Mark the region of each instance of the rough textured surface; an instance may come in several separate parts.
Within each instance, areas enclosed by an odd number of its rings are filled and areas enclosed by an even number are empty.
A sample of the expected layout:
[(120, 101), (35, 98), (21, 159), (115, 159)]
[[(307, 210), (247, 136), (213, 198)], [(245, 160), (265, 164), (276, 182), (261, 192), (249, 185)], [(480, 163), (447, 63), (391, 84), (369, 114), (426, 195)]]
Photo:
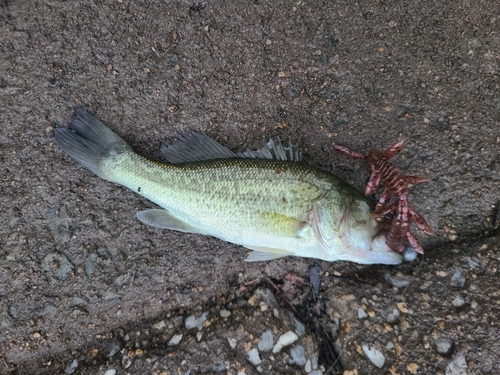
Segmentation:
[[(260, 353), (262, 370), (305, 372), (443, 374), (466, 370), (471, 374), (492, 374), (500, 372), (498, 268), (500, 105), (500, 47), (498, 2), (414, 2), (232, 1), (192, 2), (171, 0), (153, 1), (4, 1), (0, 1), (0, 202), (3, 213), (0, 217), (0, 373), (11, 373), (126, 373), (199, 372), (258, 373), (248, 359), (247, 352), (259, 346), (254, 340), (273, 327), (272, 319), (279, 319), (275, 337), (293, 329), (290, 305), (278, 297), (277, 318), (271, 310), (237, 305), (265, 287), (254, 286), (235, 296), (245, 282), (260, 278), (262, 270), (278, 283), (289, 272), (305, 277), (317, 262), (320, 267), (320, 294), (290, 285), (288, 296), (307, 328), (306, 335), (293, 344), (305, 348), (306, 365), (289, 364), (289, 347), (272, 362), (270, 352)], [(401, 136), (409, 143), (396, 162), (406, 173), (423, 174), (431, 181), (411, 189), (410, 199), (437, 232), (433, 237), (422, 238), (427, 253), (417, 261), (390, 269), (379, 266), (363, 267), (345, 263), (332, 264), (301, 259), (287, 259), (259, 264), (244, 264), (245, 250), (210, 238), (164, 231), (144, 226), (135, 219), (135, 212), (153, 206), (139, 196), (89, 174), (55, 147), (50, 140), (51, 128), (65, 124), (76, 106), (86, 106), (143, 155), (160, 160), (160, 144), (188, 127), (206, 133), (237, 152), (261, 144), (273, 136), (296, 139), (305, 151), (305, 162), (331, 170), (361, 189), (368, 178), (363, 164), (331, 152), (334, 141), (365, 153), (370, 147), (385, 148)], [(210, 328), (191, 332), (177, 322), (209, 310)], [(363, 355), (363, 344), (376, 347), (386, 358), (380, 371)], [(449, 352), (440, 355), (435, 342), (443, 338), (453, 343)], [(178, 345), (167, 346), (174, 334), (184, 335)], [(153, 333), (158, 322), (164, 321), (164, 333)], [(240, 332), (229, 337), (242, 341), (228, 342), (225, 332)], [(232, 311), (228, 318), (221, 317), (220, 310)], [(360, 307), (369, 317), (358, 319)]]

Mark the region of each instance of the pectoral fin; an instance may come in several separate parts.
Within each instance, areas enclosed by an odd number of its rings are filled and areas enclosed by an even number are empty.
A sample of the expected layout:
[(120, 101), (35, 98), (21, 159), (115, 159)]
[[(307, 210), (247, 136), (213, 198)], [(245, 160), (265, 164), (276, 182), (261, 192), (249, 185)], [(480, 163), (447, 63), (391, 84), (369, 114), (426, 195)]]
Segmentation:
[(159, 209), (151, 209), (149, 210), (141, 211), (136, 214), (139, 220), (148, 225), (153, 226), (158, 228), (167, 229), (190, 233), (201, 233), (199, 230), (184, 222), (171, 215), (167, 210)]
[(288, 237), (301, 237), (305, 230), (309, 225), (307, 222), (290, 217), (274, 212), (261, 212), (260, 215), (261, 218), (266, 224), (267, 229), (273, 233), (279, 236)]
[(255, 246), (244, 246), (254, 251), (244, 260), (247, 262), (261, 261), (265, 261), (282, 258), (286, 256), (291, 255), (288, 251), (280, 249)]

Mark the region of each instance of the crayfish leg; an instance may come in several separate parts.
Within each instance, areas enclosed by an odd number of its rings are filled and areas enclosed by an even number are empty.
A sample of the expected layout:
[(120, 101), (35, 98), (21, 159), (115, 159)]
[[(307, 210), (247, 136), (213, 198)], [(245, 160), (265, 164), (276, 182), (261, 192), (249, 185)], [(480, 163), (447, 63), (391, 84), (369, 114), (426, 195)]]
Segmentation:
[(408, 241), (410, 245), (417, 253), (422, 254), (424, 253), (423, 247), (413, 234), (409, 231), (408, 230), (407, 235)]
[(375, 193), (377, 189), (380, 184), (381, 178), (381, 174), (379, 170), (374, 169), (370, 176), (370, 177), (365, 189), (365, 195), (369, 196)]
[(365, 155), (361, 154), (361, 153), (354, 151), (351, 150), (346, 147), (338, 145), (334, 145), (334, 149), (339, 152), (349, 157), (360, 159), (364, 159), (366, 158)]
[(390, 159), (397, 155), (400, 151), (404, 148), (405, 142), (404, 140), (400, 140), (383, 152), (383, 156), (388, 159)]
[(410, 215), (413, 219), (417, 227), (425, 233), (429, 234), (433, 234), (434, 233), (432, 229), (421, 215), (416, 212), (413, 206), (409, 205), (409, 211)]
[[(387, 186), (383, 191), (379, 197), (378, 201), (375, 208), (375, 212), (378, 213), (382, 212), (382, 209), (386, 207), (387, 204), (391, 198), (391, 193), (388, 189)], [(391, 210), (392, 211), (395, 207)]]

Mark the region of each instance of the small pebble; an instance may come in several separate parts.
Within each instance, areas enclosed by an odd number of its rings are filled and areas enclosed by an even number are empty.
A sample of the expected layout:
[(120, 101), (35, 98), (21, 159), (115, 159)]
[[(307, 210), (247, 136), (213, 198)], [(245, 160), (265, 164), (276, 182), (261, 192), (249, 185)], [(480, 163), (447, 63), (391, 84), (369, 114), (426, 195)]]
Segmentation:
[(107, 370), (104, 374), (105, 375), (114, 375), (116, 374), (116, 370), (112, 369)]
[(311, 372), (312, 368), (311, 361), (309, 358), (306, 362), (304, 369), (307, 373)]
[(318, 355), (316, 354), (311, 357), (311, 361), (312, 369), (315, 370), (318, 368)]
[(449, 355), (452, 351), (454, 345), (453, 341), (442, 337), (437, 339), (435, 343), (436, 345), (437, 352), (442, 355), (445, 356)]
[(358, 308), (357, 313), (359, 319), (366, 319), (368, 316), (365, 311), (361, 308)]
[(152, 324), (152, 329), (158, 331), (162, 331), (166, 326), (165, 322), (163, 320), (158, 322), (153, 325)]
[(291, 331), (289, 331), (282, 335), (281, 335), (276, 344), (273, 348), (273, 353), (277, 353), (280, 352), (283, 347), (288, 346), (292, 344), (299, 339), (296, 333)]
[(226, 372), (227, 368), (226, 364), (224, 362), (220, 362), (222, 363), (216, 364), (214, 365), (212, 369), (213, 372), (218, 373), (222, 372)]
[(200, 331), (199, 331), (196, 336), (198, 342), (200, 342), (203, 336), (203, 333)]
[(458, 296), (452, 301), (452, 304), (456, 307), (461, 307), (465, 305), (465, 301), (462, 297)]
[(223, 318), (228, 318), (231, 314), (232, 313), (228, 310), (224, 309), (220, 311), (220, 316)]
[(72, 363), (65, 369), (65, 374), (70, 375), (75, 371), (78, 365), (78, 362), (75, 358)]
[(450, 283), (452, 287), (460, 287), (460, 288), (464, 287), (465, 283), (465, 278), (462, 274), (460, 270), (456, 270), (454, 274), (451, 279), (451, 281)]
[(481, 264), (469, 257), (465, 257), (464, 259), (466, 260), (470, 268), (475, 269), (480, 267), (481, 265)]
[(337, 318), (333, 318), (332, 321), (332, 339), (334, 342), (337, 338), (339, 334), (340, 328), (340, 320)]
[(383, 354), (380, 351), (373, 347), (363, 343), (362, 347), (363, 351), (373, 364), (379, 368), (382, 368), (385, 362), (385, 358)]
[(467, 363), (464, 355), (463, 354), (459, 354), (449, 363), (446, 369), (446, 375), (467, 375)]
[(8, 312), (9, 315), (14, 319), (18, 318), (17, 317), (17, 310), (15, 306), (10, 306)]
[(106, 356), (110, 358), (114, 356), (121, 350), (123, 346), (121, 342), (117, 341), (112, 341), (107, 347), (107, 352)]
[(386, 318), (386, 321), (391, 324), (397, 323), (399, 321), (400, 313), (398, 309), (394, 309), (393, 312), (388, 314)]
[(194, 315), (187, 318), (185, 322), (185, 328), (189, 330), (189, 329), (198, 328), (198, 330), (202, 330), (203, 324), (206, 320), (208, 316), (208, 312), (204, 312), (201, 317), (198, 318)]
[(398, 276), (393, 276), (389, 270), (390, 269), (387, 269), (385, 275), (385, 280), (389, 282), (394, 286), (398, 288), (404, 288), (408, 286), (410, 282), (411, 281), (407, 278)]
[(305, 334), (305, 326), (301, 322), (296, 319), (294, 319), (295, 321), (295, 332), (299, 337)]
[(259, 352), (255, 347), (254, 349), (250, 350), (247, 355), (250, 362), (255, 366), (259, 365), (262, 361), (260, 357)]
[(69, 277), (74, 268), (73, 264), (69, 260), (65, 255), (56, 251), (53, 251), (45, 256), (42, 260), (41, 265), (41, 269), (46, 272), (50, 274), (57, 279), (64, 280)]
[(122, 358), (122, 367), (125, 369), (129, 368), (132, 364), (132, 360), (127, 356), (125, 354)]
[(274, 345), (274, 341), (272, 332), (273, 331), (269, 330), (262, 334), (261, 339), (258, 344), (259, 351), (266, 352), (272, 349)]
[(290, 355), (291, 359), (289, 363), (292, 365), (302, 366), (306, 364), (306, 360), (305, 353), (303, 346), (299, 345), (292, 347), (290, 351)]
[(182, 334), (176, 334), (169, 340), (168, 345), (169, 346), (174, 346), (179, 344), (183, 336)]
[(406, 246), (403, 251), (402, 255), (404, 260), (410, 262), (414, 260), (418, 255), (418, 253), (412, 248), (408, 246)]
[(228, 338), (228, 341), (232, 349), (235, 349), (237, 344), (237, 340), (233, 338)]
[(323, 375), (322, 371), (319, 370), (315, 370), (311, 372), (310, 371), (309, 375)]

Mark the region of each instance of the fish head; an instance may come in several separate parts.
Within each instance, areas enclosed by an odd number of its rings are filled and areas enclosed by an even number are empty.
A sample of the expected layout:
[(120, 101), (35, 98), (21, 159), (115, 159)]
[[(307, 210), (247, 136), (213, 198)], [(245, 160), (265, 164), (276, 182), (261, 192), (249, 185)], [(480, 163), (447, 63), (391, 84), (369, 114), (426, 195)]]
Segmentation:
[(322, 254), (319, 258), (329, 261), (345, 260), (363, 264), (400, 264), (403, 259), (400, 253), (393, 250), (386, 244), (385, 231), (379, 229), (377, 223), (370, 215), (372, 211), (368, 201), (362, 196), (344, 201), (340, 204), (332, 204), (331, 201), (323, 200), (317, 201), (313, 208), (312, 223), (313, 231)]

